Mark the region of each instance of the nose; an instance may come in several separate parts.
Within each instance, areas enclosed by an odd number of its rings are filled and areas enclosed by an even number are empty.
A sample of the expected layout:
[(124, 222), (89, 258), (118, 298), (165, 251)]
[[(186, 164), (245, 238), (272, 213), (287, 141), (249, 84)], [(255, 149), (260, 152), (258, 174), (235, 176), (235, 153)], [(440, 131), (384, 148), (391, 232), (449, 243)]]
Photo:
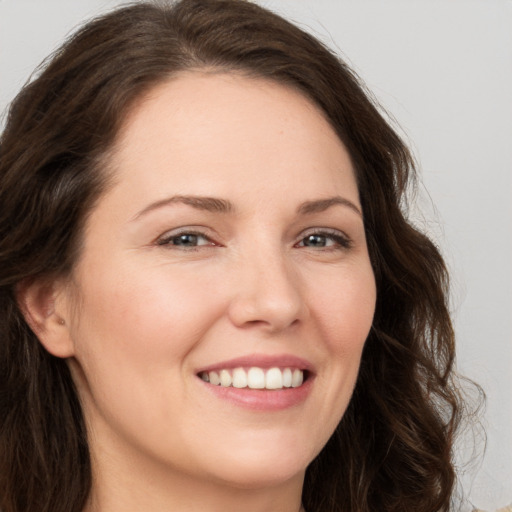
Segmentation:
[(279, 332), (304, 320), (307, 313), (307, 308), (301, 288), (300, 279), (292, 264), (288, 262), (282, 254), (269, 254), (269, 251), (261, 251), (248, 257), (242, 257), (233, 276), (233, 293), (229, 308), (229, 316), (233, 324), (239, 327), (258, 326), (269, 332)]

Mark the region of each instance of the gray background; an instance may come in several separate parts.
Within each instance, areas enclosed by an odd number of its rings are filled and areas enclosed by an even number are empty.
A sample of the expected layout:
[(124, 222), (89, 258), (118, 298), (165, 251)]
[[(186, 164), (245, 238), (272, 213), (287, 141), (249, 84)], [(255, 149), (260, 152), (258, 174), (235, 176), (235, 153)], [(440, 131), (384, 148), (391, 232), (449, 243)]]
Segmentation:
[[(511, 253), (512, 211), (510, 198), (512, 189), (512, 0), (269, 0), (261, 3), (281, 12), (318, 36), (346, 58), (397, 122), (420, 162), (422, 177), (414, 218), (440, 245), (452, 272), (452, 304), (459, 348), (458, 365), (461, 372), (478, 381), (489, 395), (484, 423), (488, 438), (486, 454), (481, 456), (483, 442), (479, 441), (473, 464), (460, 475), (467, 501), (464, 510), (471, 510), (471, 505), (491, 511), (512, 503), (512, 403), (511, 392), (512, 346)], [(33, 70), (83, 20), (121, 3), (116, 0), (0, 0), (0, 111), (4, 110)], [(461, 460), (472, 454), (472, 442), (462, 442), (458, 450)]]

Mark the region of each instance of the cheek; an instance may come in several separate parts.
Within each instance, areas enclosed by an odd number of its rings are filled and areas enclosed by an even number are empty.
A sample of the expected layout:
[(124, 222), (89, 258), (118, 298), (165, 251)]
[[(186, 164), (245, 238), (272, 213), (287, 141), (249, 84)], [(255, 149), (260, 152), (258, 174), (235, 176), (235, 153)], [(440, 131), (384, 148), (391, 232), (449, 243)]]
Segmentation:
[(107, 422), (133, 438), (137, 438), (137, 432), (152, 432), (171, 424), (177, 410), (185, 410), (189, 393), (187, 376), (191, 370), (188, 355), (200, 342), (204, 334), (221, 314), (222, 306), (211, 283), (203, 282), (201, 287), (190, 274), (172, 274), (167, 268), (145, 268), (145, 272), (131, 272), (118, 266), (116, 270), (94, 275), (94, 279), (82, 279), (83, 287), (80, 291), (81, 298), (72, 333), (76, 348), (76, 362), (74, 377), (89, 417), (98, 424), (98, 417), (107, 418)]
[(322, 334), (331, 351), (335, 352), (345, 357), (355, 356), (359, 357), (368, 334), (372, 325), (376, 299), (376, 287), (373, 273), (369, 263), (360, 267), (352, 268), (340, 272), (334, 277), (325, 281), (317, 293), (315, 299), (311, 301), (314, 305), (314, 314), (319, 319), (318, 324), (322, 330)]
[(359, 370), (362, 351), (372, 324), (375, 306), (376, 290), (373, 273), (370, 264), (360, 264), (335, 269), (330, 275), (317, 276), (316, 285), (309, 288), (310, 292), (309, 300), (313, 331), (311, 335), (316, 341), (315, 348), (322, 362), (316, 377), (315, 391), (319, 397), (314, 410), (310, 413), (317, 419), (315, 423), (316, 435), (310, 437), (315, 444), (312, 449), (315, 453), (319, 452), (335, 430), (347, 408), (355, 387)]
[(79, 319), (74, 334), (83, 364), (87, 366), (89, 359), (99, 356), (106, 366), (115, 359), (116, 371), (120, 371), (123, 367), (147, 374), (149, 369), (167, 368), (181, 364), (185, 355), (198, 343), (204, 333), (222, 312), (223, 306), (218, 297), (214, 301), (215, 291), (213, 283), (195, 278), (193, 273), (177, 273), (163, 267), (146, 268), (140, 273), (119, 267), (92, 279), (81, 279), (85, 287), (80, 291), (81, 303), (78, 314)]

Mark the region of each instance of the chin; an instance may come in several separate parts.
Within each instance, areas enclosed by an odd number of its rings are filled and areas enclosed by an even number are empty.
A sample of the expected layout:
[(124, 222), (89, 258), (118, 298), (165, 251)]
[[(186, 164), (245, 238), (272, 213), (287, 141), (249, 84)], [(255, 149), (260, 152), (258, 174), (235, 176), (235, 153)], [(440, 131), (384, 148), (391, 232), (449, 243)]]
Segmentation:
[(317, 453), (310, 454), (303, 448), (294, 447), (286, 444), (277, 447), (273, 445), (251, 447), (247, 446), (240, 450), (232, 449), (229, 454), (225, 452), (222, 457), (218, 456), (211, 474), (234, 487), (242, 489), (267, 487), (282, 484), (293, 479), (303, 479), (304, 474), (307, 467)]
[(224, 468), (221, 474), (216, 473), (215, 477), (231, 487), (241, 489), (259, 489), (282, 485), (287, 482), (297, 479), (302, 480), (305, 473), (306, 467), (302, 465), (287, 466), (281, 465), (271, 467), (268, 465), (256, 464), (251, 466), (240, 466), (229, 468)]

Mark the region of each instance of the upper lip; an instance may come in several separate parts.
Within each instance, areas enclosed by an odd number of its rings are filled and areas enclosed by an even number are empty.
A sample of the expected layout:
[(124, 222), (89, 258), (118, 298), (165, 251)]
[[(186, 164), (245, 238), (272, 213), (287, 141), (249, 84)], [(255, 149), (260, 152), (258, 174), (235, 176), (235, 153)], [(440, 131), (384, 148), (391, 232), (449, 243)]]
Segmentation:
[(266, 369), (275, 367), (286, 368), (296, 368), (313, 372), (313, 365), (305, 359), (289, 354), (274, 355), (262, 354), (251, 354), (212, 364), (198, 369), (197, 373), (207, 372), (224, 369), (232, 369), (240, 367), (258, 367)]

